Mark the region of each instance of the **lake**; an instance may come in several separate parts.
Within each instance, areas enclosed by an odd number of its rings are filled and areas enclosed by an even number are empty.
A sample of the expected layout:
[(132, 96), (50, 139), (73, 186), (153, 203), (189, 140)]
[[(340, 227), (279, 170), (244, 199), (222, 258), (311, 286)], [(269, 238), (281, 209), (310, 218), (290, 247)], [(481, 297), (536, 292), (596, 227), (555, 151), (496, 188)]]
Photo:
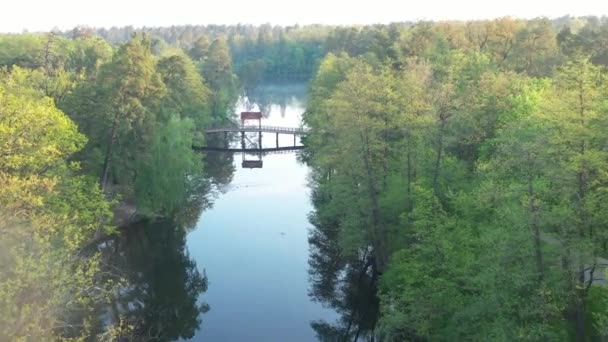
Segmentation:
[[(337, 314), (309, 297), (309, 251), (308, 236), (311, 225), (308, 221), (308, 214), (313, 210), (307, 183), (308, 167), (299, 161), (295, 151), (289, 153), (264, 155), (262, 168), (248, 169), (240, 167), (242, 160), (259, 159), (256, 155), (234, 154), (232, 164), (234, 172), (230, 181), (219, 185), (211, 207), (202, 212), (194, 228), (186, 237), (187, 250), (199, 271), (208, 277), (208, 290), (199, 298), (211, 307), (202, 317), (202, 324), (192, 341), (315, 341), (315, 333), (311, 327), (311, 321), (325, 320), (330, 322), (336, 319)], [(242, 97), (235, 111), (261, 109), (264, 114), (262, 125), (289, 127), (300, 127), (304, 105), (305, 85), (260, 86), (249, 98)], [(276, 135), (267, 133), (262, 136), (262, 147), (275, 147)], [(279, 146), (293, 146), (293, 135), (280, 135)], [(256, 133), (248, 135), (252, 143), (257, 143)], [(227, 156), (208, 156), (209, 162), (215, 158), (225, 160)]]

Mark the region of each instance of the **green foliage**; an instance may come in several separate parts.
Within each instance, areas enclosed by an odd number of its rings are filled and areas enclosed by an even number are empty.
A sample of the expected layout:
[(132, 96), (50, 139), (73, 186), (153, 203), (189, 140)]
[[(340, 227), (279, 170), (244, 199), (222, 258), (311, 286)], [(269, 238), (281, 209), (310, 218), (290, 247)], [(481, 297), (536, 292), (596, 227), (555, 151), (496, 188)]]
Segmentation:
[(42, 35), (23, 34), (25, 35), (0, 35), (0, 66), (12, 66), (14, 65), (29, 68), (36, 68), (42, 65), (39, 57), (42, 52), (44, 43)]
[(194, 63), (184, 54), (178, 51), (175, 51), (159, 60), (157, 68), (167, 89), (167, 94), (164, 98), (161, 110), (160, 121), (165, 121), (169, 120), (171, 115), (177, 115), (182, 118), (190, 118), (195, 124), (194, 128), (196, 133), (195, 145), (202, 146), (204, 143), (204, 138), (203, 131), (209, 123), (210, 115), (210, 91), (199, 74)]
[[(158, 59), (152, 54), (152, 46), (148, 37), (136, 36), (115, 52), (100, 38), (83, 36), (70, 40), (51, 34), (40, 39), (43, 58), (38, 65), (31, 65), (14, 56), (0, 73), (0, 178), (1, 230), (6, 238), (2, 240), (0, 298), (3, 307), (0, 340), (19, 340), (26, 337), (35, 340), (83, 339), (111, 340), (135, 328), (129, 317), (118, 316), (110, 323), (99, 308), (115, 305), (117, 289), (123, 279), (118, 268), (107, 268), (108, 256), (102, 252), (108, 245), (104, 242), (113, 231), (108, 223), (112, 222), (111, 203), (107, 195), (136, 200), (141, 214), (148, 216), (174, 216), (186, 225), (205, 203), (206, 184), (202, 179), (200, 158), (191, 150), (196, 135), (199, 144), (203, 143), (202, 132), (209, 122), (209, 90), (191, 59), (181, 52), (173, 51)], [(206, 288), (205, 280), (199, 276), (191, 288), (199, 293)], [(200, 322), (197, 317), (203, 310), (197, 306), (191, 326), (188, 337)], [(54, 106), (57, 102), (79, 126)], [(94, 179), (102, 173), (102, 188)], [(2, 44), (13, 44), (10, 36)]]
[(112, 229), (104, 224), (104, 220), (111, 217), (110, 206), (94, 181), (87, 177), (77, 175), (77, 165), (67, 163), (67, 158), (83, 146), (86, 140), (77, 130), (76, 125), (54, 106), (51, 99), (38, 96), (32, 89), (24, 89), (3, 77), (0, 86), (0, 154), (3, 162), (0, 168), (0, 229), (2, 233), (0, 260), (0, 305), (1, 309), (0, 340), (41, 340), (68, 339), (79, 340), (92, 334), (91, 327), (99, 318), (89, 313), (93, 307), (110, 299), (114, 290), (114, 283), (100, 276), (100, 259), (97, 253), (81, 254), (82, 250), (98, 232), (111, 233)]
[(192, 141), (193, 125), (191, 120), (172, 117), (167, 123), (157, 129), (147, 158), (141, 158), (137, 167), (138, 173), (135, 183), (135, 193), (139, 207), (143, 214), (171, 217), (185, 204), (191, 180), (202, 171), (202, 166), (198, 156), (192, 149)]
[(212, 115), (215, 120), (221, 120), (227, 118), (232, 105), (238, 96), (237, 91), (236, 77), (233, 73), (232, 68), (232, 59), (229, 47), (225, 39), (221, 37), (214, 40), (210, 45), (208, 55), (202, 64), (202, 72), (206, 80), (213, 91), (211, 102)]
[(2, 87), (0, 91), (0, 106), (2, 113), (0, 120), (0, 145), (2, 149), (11, 153), (3, 155), (3, 162), (0, 166), (0, 170), (18, 175), (38, 174), (62, 162), (70, 155), (82, 148), (86, 140), (84, 136), (78, 133), (76, 125), (60, 111), (55, 108), (51, 99), (47, 98), (31, 101), (31, 98), (24, 95), (11, 93), (10, 89)]
[[(132, 27), (97, 30), (102, 38), (85, 29), (75, 29), (68, 38), (60, 33), (0, 35), (0, 229), (3, 235), (0, 245), (0, 340), (77, 340), (148, 339), (152, 333), (163, 339), (190, 338), (201, 323), (197, 316), (207, 309), (195, 299), (208, 285), (184, 252), (184, 227), (190, 227), (205, 205), (209, 183), (224, 184), (232, 178), (232, 159), (206, 161), (207, 170), (226, 164), (220, 178), (205, 180), (201, 160), (190, 147), (205, 144), (202, 132), (208, 125), (229, 119), (241, 85), (253, 95), (252, 87), (267, 80), (312, 79), (304, 122), (312, 131), (305, 139), (315, 208), (311, 216), (311, 295), (335, 309), (341, 316), (335, 323), (312, 322), (319, 339), (454, 340), (588, 340), (606, 337), (605, 291), (585, 274), (602, 271), (600, 256), (608, 255), (607, 209), (608, 141), (608, 107), (605, 68), (608, 64), (608, 21), (596, 18), (518, 19), (505, 17), (486, 21), (393, 24), (354, 27), (193, 26), (141, 29), (148, 34), (136, 33)], [(167, 244), (114, 251), (123, 244), (102, 239), (112, 232), (109, 196), (135, 202), (140, 214), (153, 218), (172, 217), (183, 227), (162, 227), (144, 234), (158, 234)], [(159, 282), (148, 260), (176, 272)], [(107, 305), (113, 315), (111, 324), (95, 309)], [(177, 300), (162, 294), (167, 286), (180, 288)], [(154, 248), (167, 248), (171, 258), (157, 260)], [(146, 304), (133, 309), (132, 297)], [(135, 272), (114, 274), (115, 268)]]
[[(467, 296), (467, 291), (475, 291), (474, 288), (467, 289), (469, 275), (465, 273), (471, 268), (473, 260), (471, 250), (473, 241), (469, 235), (470, 228), (452, 221), (443, 210), (439, 202), (430, 191), (416, 188), (416, 208), (403, 220), (413, 222), (409, 230), (410, 238), (413, 242), (409, 247), (398, 252), (393, 256), (392, 265), (382, 279), (385, 296), (383, 304), (390, 311), (385, 312), (384, 329), (395, 333), (407, 328), (412, 329), (420, 336), (433, 340), (444, 339), (440, 336), (457, 336), (453, 332), (462, 322), (456, 321), (454, 315), (464, 308), (470, 305), (470, 300)], [(390, 310), (397, 311), (393, 316)], [(393, 297), (397, 297), (398, 301), (393, 301)]]
[[(359, 57), (329, 54), (320, 64), (312, 84), (304, 121), (313, 131), (307, 138), (309, 163), (314, 169), (313, 198), (318, 197), (311, 220), (316, 228), (311, 241), (330, 239), (318, 250), (329, 257), (373, 254), (374, 260), (388, 259), (388, 266), (378, 262), (380, 308), (379, 337), (384, 340), (553, 340), (602, 338), (606, 316), (598, 306), (605, 300), (601, 285), (583, 274), (602, 271), (600, 255), (605, 255), (606, 152), (605, 147), (607, 92), (604, 71), (589, 58), (581, 57), (580, 43), (572, 32), (558, 36), (548, 20), (525, 21), (503, 18), (491, 21), (462, 23), (420, 23), (410, 28), (379, 28), (373, 44), (366, 45), (369, 29), (337, 29), (339, 40), (330, 41), (340, 50)], [(329, 336), (340, 333), (337, 326), (315, 325), (315, 329)], [(311, 262), (322, 273), (331, 271), (315, 254)]]
[(87, 78), (94, 77), (101, 66), (111, 60), (113, 51), (110, 45), (102, 39), (98, 37), (84, 37), (76, 39), (73, 43), (74, 47), (70, 53), (68, 62), (67, 63), (67, 68)]

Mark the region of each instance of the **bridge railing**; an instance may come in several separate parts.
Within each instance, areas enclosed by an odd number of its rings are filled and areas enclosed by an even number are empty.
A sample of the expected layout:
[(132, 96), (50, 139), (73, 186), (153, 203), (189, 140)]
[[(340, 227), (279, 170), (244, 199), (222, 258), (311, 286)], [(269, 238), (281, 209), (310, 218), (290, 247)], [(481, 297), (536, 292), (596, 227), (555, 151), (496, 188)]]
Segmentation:
[(237, 132), (242, 130), (247, 131), (255, 131), (253, 132), (262, 131), (270, 132), (289, 133), (306, 133), (309, 131), (301, 127), (295, 128), (291, 127), (273, 126), (246, 125), (242, 126), (237, 126), (217, 128), (211, 128), (206, 131), (209, 132), (226, 132), (230, 131), (233, 132)]
[(243, 126), (239, 126), (239, 128), (241, 128), (257, 130), (280, 131), (293, 132), (304, 132), (308, 131), (303, 128), (298, 127), (296, 128), (292, 127), (274, 126), (268, 126), (264, 125), (260, 126), (252, 125), (247, 125)]

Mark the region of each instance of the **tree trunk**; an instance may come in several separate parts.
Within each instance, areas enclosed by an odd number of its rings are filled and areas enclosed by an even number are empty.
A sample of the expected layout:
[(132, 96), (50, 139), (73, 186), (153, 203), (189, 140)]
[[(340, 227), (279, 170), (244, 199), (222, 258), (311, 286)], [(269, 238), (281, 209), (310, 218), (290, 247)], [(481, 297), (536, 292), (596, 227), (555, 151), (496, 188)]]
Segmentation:
[(382, 228), (380, 211), (377, 191), (375, 177), (372, 167), (372, 163), (369, 148), (369, 137), (366, 131), (361, 137), (364, 144), (363, 149), (363, 156), (366, 173), (367, 174), (368, 186), (372, 204), (372, 234), (374, 242), (374, 249), (376, 256), (376, 266), (379, 271), (382, 272), (387, 264), (388, 260), (385, 240), (383, 235), (384, 233)]
[(384, 117), (384, 130), (383, 134), (384, 146), (383, 170), (383, 172), (382, 179), (383, 177), (382, 188), (384, 190), (386, 190), (388, 185), (387, 183), (388, 169), (388, 153), (389, 155), (388, 146), (388, 119), (386, 115)]
[(539, 283), (542, 283), (544, 276), (543, 258), (541, 244), (540, 229), (538, 223), (538, 213), (537, 208), (534, 202), (535, 195), (531, 175), (528, 178), (528, 187), (529, 205), (529, 209), (531, 217), (531, 225), (534, 235), (534, 245), (536, 264), (537, 272)]
[[(593, 272), (590, 272), (589, 284), (585, 284), (585, 272), (586, 266), (584, 260), (583, 251), (579, 252), (578, 261), (578, 281), (576, 290), (576, 341), (585, 341), (586, 323), (585, 311), (586, 307), (587, 292), (593, 281)], [(584, 210), (587, 185), (587, 179), (586, 164), (583, 157), (580, 169), (577, 173), (577, 182), (578, 187), (577, 191), (579, 224), (578, 231), (581, 241), (586, 238), (591, 239), (593, 234), (592, 229), (587, 223), (587, 218)], [(584, 89), (582, 81), (579, 81), (579, 116), (581, 128), (585, 127), (585, 108)], [(582, 158), (586, 152), (586, 142), (584, 138), (580, 143), (580, 149), (579, 154)]]
[(357, 330), (356, 334), (353, 340), (353, 342), (357, 342), (360, 334), (361, 329), (361, 325), (359, 323), (359, 326)]
[(437, 155), (433, 175), (433, 188), (436, 195), (437, 193), (437, 189), (438, 181), (440, 170), (443, 151), (443, 139), (445, 124), (445, 119), (441, 118), (439, 134), (437, 148)]
[(411, 212), (413, 209), (414, 203), (413, 205), (412, 186), (413, 181), (414, 183), (415, 173), (414, 175), (412, 156), (410, 141), (408, 139), (407, 146), (407, 190), (406, 188), (407, 193), (407, 197), (405, 203), (405, 207), (407, 212)]
[[(585, 306), (586, 299), (585, 290), (581, 289), (577, 289), (576, 308), (575, 306), (576, 342), (584, 342), (586, 339), (586, 323), (585, 316), (586, 304)], [(584, 270), (581, 274), (582, 279), (583, 277), (582, 283), (584, 283)]]
[(116, 131), (118, 124), (118, 115), (115, 115), (114, 120), (109, 137), (105, 155), (102, 173), (100, 180), (100, 186), (101, 190), (105, 190), (106, 188), (109, 175), (109, 171), (111, 162), (111, 157), (113, 149), (114, 142), (116, 137)]
[(407, 157), (407, 193), (411, 198), (411, 193), (412, 175), (413, 177), (412, 171), (412, 167), (411, 152), (408, 146)]
[(408, 196), (411, 195), (411, 187), (413, 180), (413, 172), (412, 167), (413, 169), (412, 160), (412, 153), (411, 148), (412, 150), (411, 141), (411, 136), (407, 135), (406, 136), (406, 141), (407, 139), (406, 148), (407, 172), (407, 192)]

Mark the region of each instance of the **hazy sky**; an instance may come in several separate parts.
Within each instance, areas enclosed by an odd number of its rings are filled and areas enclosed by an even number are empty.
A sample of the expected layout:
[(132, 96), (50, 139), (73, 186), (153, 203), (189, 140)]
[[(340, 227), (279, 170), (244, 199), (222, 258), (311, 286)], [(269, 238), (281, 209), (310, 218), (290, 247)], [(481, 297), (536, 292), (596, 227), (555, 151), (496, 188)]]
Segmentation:
[(318, 23), (331, 24), (359, 24), (428, 19), (433, 20), (491, 18), (510, 15), (527, 18), (541, 16), (556, 17), (568, 14), (576, 16), (585, 15), (608, 15), (608, 0), (414, 0), (297, 0), (122, 0), (2, 0), (0, 11), (0, 32), (19, 32), (25, 29), (32, 31), (47, 31), (53, 28), (68, 29), (78, 25), (101, 27), (132, 25), (137, 27), (144, 26), (163, 26), (185, 24), (203, 24), (268, 23), (285, 25)]

